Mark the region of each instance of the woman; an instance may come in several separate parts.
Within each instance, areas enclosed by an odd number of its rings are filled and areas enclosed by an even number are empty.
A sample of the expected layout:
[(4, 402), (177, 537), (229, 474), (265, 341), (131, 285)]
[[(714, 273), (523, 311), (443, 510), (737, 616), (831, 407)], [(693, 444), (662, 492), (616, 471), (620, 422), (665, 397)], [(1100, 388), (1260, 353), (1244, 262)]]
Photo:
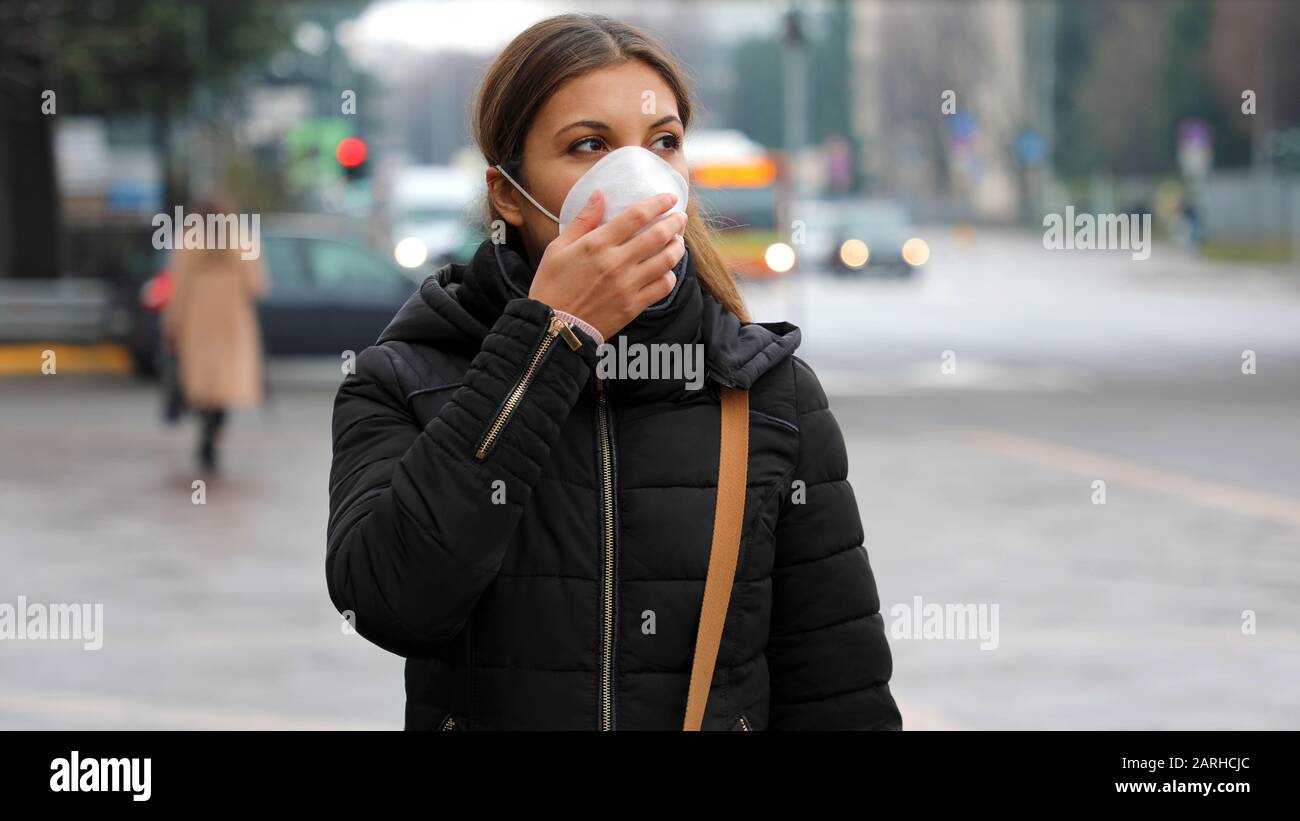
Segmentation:
[[(426, 280), (342, 383), (334, 407), (327, 575), (330, 598), (361, 636), (406, 659), (406, 729), (681, 729), (709, 556), (718, 472), (719, 385), (749, 389), (750, 409), (748, 481), (739, 562), (702, 729), (902, 729), (890, 689), (891, 660), (838, 428), (811, 368), (793, 356), (800, 332), (790, 324), (753, 324), (692, 202), (682, 223), (671, 196), (648, 197), (602, 224), (604, 198), (596, 194), (562, 232), (555, 224), (570, 188), (601, 158), (626, 145), (649, 149), (686, 177), (683, 137), (693, 109), (689, 93), (669, 53), (638, 30), (603, 17), (567, 15), (542, 21), (518, 36), (487, 70), (474, 110), (476, 140), (488, 163), (489, 206), (499, 242), (486, 240), (469, 264), (447, 266)], [(605, 378), (597, 368), (599, 342), (704, 345), (708, 381), (697, 391), (680, 376)]]
[[(231, 237), (219, 247), (175, 248), (169, 267), (174, 283), (174, 290), (163, 314), (162, 327), (164, 343), (176, 349), (185, 404), (195, 410), (200, 424), (197, 460), (200, 471), (213, 472), (218, 468), (217, 452), (222, 428), (230, 409), (255, 406), (261, 402), (263, 381), (261, 338), (255, 304), (267, 291), (266, 275), (258, 258), (245, 259), (237, 237)], [(228, 220), (233, 211), (215, 200), (201, 204), (191, 212), (203, 216), (205, 227), (213, 217)]]

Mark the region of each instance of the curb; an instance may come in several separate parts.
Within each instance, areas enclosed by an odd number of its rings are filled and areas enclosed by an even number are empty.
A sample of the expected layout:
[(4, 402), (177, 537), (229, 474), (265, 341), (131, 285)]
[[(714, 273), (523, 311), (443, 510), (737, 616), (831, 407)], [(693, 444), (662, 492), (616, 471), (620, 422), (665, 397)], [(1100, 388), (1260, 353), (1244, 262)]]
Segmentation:
[(33, 376), (56, 374), (96, 374), (129, 375), (133, 372), (132, 356), (124, 345), (112, 343), (76, 344), (50, 342), (36, 343), (0, 344), (0, 377)]

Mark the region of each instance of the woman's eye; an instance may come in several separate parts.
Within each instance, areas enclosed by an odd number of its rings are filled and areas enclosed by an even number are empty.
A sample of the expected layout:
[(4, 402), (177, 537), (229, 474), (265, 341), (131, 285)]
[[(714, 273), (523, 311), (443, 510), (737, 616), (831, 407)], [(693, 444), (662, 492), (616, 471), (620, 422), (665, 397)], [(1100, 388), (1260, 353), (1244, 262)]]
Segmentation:
[[(570, 146), (570, 151), (581, 154), (586, 153), (592, 153), (606, 149), (607, 145), (602, 137), (596, 136), (590, 136), (577, 141)], [(666, 133), (656, 138), (651, 144), (651, 148), (663, 151), (675, 151), (680, 147), (681, 141), (677, 135), (670, 133)]]
[(680, 139), (674, 134), (669, 133), (660, 136), (652, 143), (652, 147), (659, 146), (662, 150), (673, 151), (677, 150), (680, 146)]
[[(570, 151), (576, 151), (579, 153), (589, 153), (592, 151), (600, 150), (604, 142), (602, 138), (595, 136), (580, 139), (570, 146)], [(583, 146), (591, 146), (591, 149), (584, 149)]]

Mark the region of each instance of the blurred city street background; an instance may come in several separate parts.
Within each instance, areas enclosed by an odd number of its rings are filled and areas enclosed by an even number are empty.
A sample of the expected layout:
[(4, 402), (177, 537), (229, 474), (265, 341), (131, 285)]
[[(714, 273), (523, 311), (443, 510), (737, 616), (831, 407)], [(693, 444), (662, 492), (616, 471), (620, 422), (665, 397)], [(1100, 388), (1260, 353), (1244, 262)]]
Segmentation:
[[(481, 239), (471, 214), (484, 171), (467, 144), (465, 108), (481, 68), (518, 29), (559, 11), (600, 11), (658, 31), (696, 71), (707, 113), (685, 142), (694, 194), (709, 203), (755, 320), (794, 322), (841, 427), (888, 629), (894, 604), (997, 604), (997, 648), (969, 639), (892, 638), (894, 691), (908, 729), (1300, 729), (1300, 267), (1300, 11), (1284, 2), (826, 2), (680, 3), (234, 2), (168, 16), (159, 2), (99, 2), (85, 15), (0, 0), (0, 449), (0, 602), (103, 602), (104, 648), (85, 651), (79, 641), (0, 640), (0, 729), (401, 728), (404, 663), (348, 631), (326, 595), (324, 568), (332, 403), (345, 355), (369, 345), (404, 298), (441, 263), (462, 261)], [(234, 412), (204, 504), (193, 504), (195, 423), (166, 426), (157, 315), (170, 293), (167, 253), (151, 244), (151, 219), (214, 189), (261, 215), (271, 294), (260, 310), (271, 393), (262, 407)], [(1044, 217), (1078, 213), (1149, 215), (1149, 248), (1049, 248)], [(129, 69), (117, 52), (189, 31), (191, 50)], [(56, 89), (57, 111), (38, 115), (47, 89)]]

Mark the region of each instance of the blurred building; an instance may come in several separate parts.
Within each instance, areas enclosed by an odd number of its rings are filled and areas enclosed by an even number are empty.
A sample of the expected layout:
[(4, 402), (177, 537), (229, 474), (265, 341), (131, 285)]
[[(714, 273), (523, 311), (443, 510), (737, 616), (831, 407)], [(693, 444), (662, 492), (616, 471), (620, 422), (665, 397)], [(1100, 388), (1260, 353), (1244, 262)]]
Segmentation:
[(885, 0), (862, 0), (852, 4), (853, 127), (863, 142), (860, 164), (872, 190), (905, 198), (924, 217), (953, 217), (1008, 221), (1017, 217), (1020, 201), (1016, 160), (1012, 147), (1031, 119), (1032, 97), (1027, 53), (1028, 11), (1019, 0), (989, 0), (977, 3), (917, 2), (904, 4)]

